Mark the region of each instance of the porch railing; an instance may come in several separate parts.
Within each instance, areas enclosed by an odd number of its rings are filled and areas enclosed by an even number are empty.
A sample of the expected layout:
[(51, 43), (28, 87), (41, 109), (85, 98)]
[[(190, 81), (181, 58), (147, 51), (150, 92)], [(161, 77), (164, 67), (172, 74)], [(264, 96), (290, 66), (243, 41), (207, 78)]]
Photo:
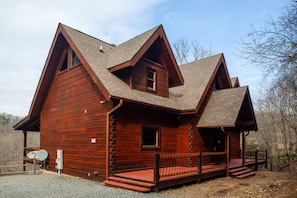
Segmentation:
[(255, 169), (258, 170), (258, 165), (263, 164), (265, 164), (265, 168), (267, 168), (267, 161), (268, 155), (267, 150), (246, 150), (246, 159), (251, 159), (255, 161), (253, 162), (255, 165)]
[[(0, 175), (2, 175), (24, 173), (24, 172), (33, 171), (35, 175), (36, 173), (36, 171), (41, 169), (40, 168), (40, 167), (36, 160), (30, 160), (29, 164), (25, 162), (24, 159), (7, 159), (5, 160), (0, 160)], [(27, 161), (29, 161), (28, 159)]]
[[(226, 159), (226, 152), (200, 152), (196, 153), (192, 153), (174, 154), (155, 154), (154, 157), (154, 181), (155, 183), (159, 182), (162, 178), (177, 176), (196, 173), (201, 175), (202, 171), (202, 166), (204, 157), (213, 156), (225, 156), (224, 159)], [(223, 163), (226, 164), (226, 161)]]

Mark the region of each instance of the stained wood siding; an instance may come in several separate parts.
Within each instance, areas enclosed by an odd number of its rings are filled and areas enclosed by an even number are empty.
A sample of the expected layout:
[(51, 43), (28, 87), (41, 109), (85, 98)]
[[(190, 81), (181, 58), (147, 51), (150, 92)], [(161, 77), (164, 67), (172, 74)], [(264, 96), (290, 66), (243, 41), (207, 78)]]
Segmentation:
[[(176, 153), (177, 135), (177, 116), (172, 115), (164, 112), (156, 111), (150, 109), (142, 108), (135, 106), (125, 105), (115, 113), (116, 127), (116, 141), (114, 157), (115, 159), (115, 171), (137, 168), (152, 167), (153, 163), (153, 155), (156, 153)], [(160, 149), (141, 149), (141, 134), (143, 125), (157, 126), (161, 128), (160, 141)]]
[[(77, 66), (64, 73), (55, 76), (50, 88), (41, 113), (40, 125), (41, 139), (41, 146), (49, 152), (49, 170), (55, 170), (56, 150), (63, 149), (63, 172), (69, 174), (90, 179), (105, 180), (105, 153), (106, 113), (111, 106), (108, 102), (101, 104), (99, 100), (103, 100), (103, 96), (89, 76), (83, 66)], [(96, 143), (91, 143), (91, 138), (96, 139)], [(93, 171), (97, 171), (99, 175), (95, 176)]]
[[(158, 65), (156, 65), (148, 61), (141, 59), (134, 67), (132, 73), (132, 88), (142, 91), (146, 92), (150, 92), (150, 93), (165, 97), (169, 97), (168, 72), (164, 68)], [(148, 67), (153, 69), (158, 72), (157, 73), (156, 92), (148, 91), (147, 88), (147, 69)]]
[(235, 159), (240, 157), (239, 153), (240, 151), (240, 132), (233, 132), (230, 136), (230, 155), (231, 159)]

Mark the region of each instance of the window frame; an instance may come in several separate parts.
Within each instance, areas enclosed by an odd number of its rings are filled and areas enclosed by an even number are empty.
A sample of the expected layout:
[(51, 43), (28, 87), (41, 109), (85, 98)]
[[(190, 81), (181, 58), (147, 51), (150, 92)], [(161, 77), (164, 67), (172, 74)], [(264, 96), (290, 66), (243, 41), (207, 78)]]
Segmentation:
[[(161, 127), (157, 126), (148, 125), (144, 125), (142, 126), (141, 135), (141, 149), (144, 150), (159, 150), (161, 147)], [(155, 139), (155, 144), (146, 144), (144, 140), (144, 133), (154, 133)]]
[[(157, 70), (154, 69), (150, 67), (147, 67), (146, 74), (146, 88), (147, 90), (156, 92), (157, 90)], [(150, 81), (152, 84), (152, 86), (150, 86)], [(150, 74), (152, 74), (152, 77), (150, 77)]]
[[(68, 71), (73, 68), (82, 64), (80, 60), (76, 54), (71, 48), (69, 45), (64, 51), (61, 57), (62, 57), (59, 63), (59, 67), (58, 74), (60, 74)], [(79, 61), (78, 63), (74, 64), (73, 63), (74, 55), (76, 56)], [(63, 66), (65, 61), (67, 61), (67, 63), (66, 68), (62, 70)]]
[[(60, 61), (59, 66), (58, 74), (60, 74), (68, 71), (69, 69), (69, 56), (68, 58), (69, 50), (67, 49), (65, 49), (61, 57), (62, 57)], [(62, 69), (65, 61), (67, 62), (66, 64), (66, 68), (64, 69)]]

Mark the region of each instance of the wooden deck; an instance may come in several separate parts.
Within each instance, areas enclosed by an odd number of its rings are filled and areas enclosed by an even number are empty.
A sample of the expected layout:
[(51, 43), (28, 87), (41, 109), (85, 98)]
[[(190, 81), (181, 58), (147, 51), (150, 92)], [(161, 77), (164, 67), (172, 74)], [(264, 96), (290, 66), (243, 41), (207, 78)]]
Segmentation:
[[(154, 181), (154, 170), (152, 169), (147, 169), (145, 170), (141, 170), (125, 172), (117, 173), (113, 175), (116, 176), (124, 178), (127, 178), (135, 180), (149, 182), (153, 183)], [(162, 178), (160, 178), (160, 182), (174, 179), (181, 178), (194, 175), (197, 175), (197, 172), (194, 171), (198, 169), (197, 168), (191, 167), (192, 168), (176, 166), (175, 167), (163, 168), (161, 168), (160, 172), (170, 172), (170, 169), (179, 169), (180, 172), (184, 172), (185, 173), (177, 176), (169, 176)], [(206, 166), (202, 166), (202, 174), (204, 174), (221, 171), (226, 171), (226, 166), (224, 165), (204, 165)]]
[[(211, 164), (207, 165), (203, 165), (201, 168), (201, 172), (197, 172), (197, 167), (186, 167), (176, 166), (172, 167), (160, 168), (160, 173), (168, 173), (172, 172), (171, 169), (177, 170), (181, 174), (175, 175), (168, 175), (160, 178), (158, 182), (154, 181), (154, 169), (139, 170), (123, 172), (113, 174), (108, 180), (103, 183), (108, 186), (119, 187), (141, 192), (158, 191), (162, 189), (170, 187), (195, 181), (200, 181), (201, 179), (214, 178), (212, 177), (227, 176), (227, 171), (226, 164)], [(239, 169), (243, 167), (242, 163), (242, 159), (232, 159), (229, 163), (229, 170), (234, 170)], [(248, 166), (253, 166), (257, 163), (254, 159), (246, 159), (245, 163), (247, 167)], [(264, 164), (266, 160), (258, 160), (257, 164)], [(253, 171), (253, 173), (249, 175), (255, 175)]]

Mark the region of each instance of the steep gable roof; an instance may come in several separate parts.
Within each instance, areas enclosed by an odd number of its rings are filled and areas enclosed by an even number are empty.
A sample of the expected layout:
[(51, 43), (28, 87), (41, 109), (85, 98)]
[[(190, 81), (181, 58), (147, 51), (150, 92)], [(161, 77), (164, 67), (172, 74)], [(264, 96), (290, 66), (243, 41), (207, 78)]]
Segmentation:
[(180, 66), (185, 82), (183, 86), (175, 87), (170, 89), (170, 93), (176, 98), (179, 108), (183, 111), (192, 110), (190, 111), (195, 111), (199, 102), (202, 101), (203, 97), (207, 92), (214, 77), (221, 63), (224, 63), (224, 59), (223, 54), (218, 54), (213, 56), (205, 58)]
[(169, 85), (171, 87), (182, 85), (184, 81), (183, 77), (177, 64), (168, 40), (162, 25), (156, 27), (121, 44), (117, 46), (111, 51), (109, 57), (107, 65), (106, 63), (106, 68), (113, 72), (130, 66), (134, 66), (140, 59), (157, 40), (159, 38), (161, 39), (162, 43), (160, 47), (165, 53), (162, 55), (163, 61), (166, 65), (168, 71)]
[(131, 62), (134, 56), (136, 55), (149, 39), (161, 26), (158, 26), (141, 34), (119, 45), (114, 49), (112, 51), (109, 57), (108, 64), (105, 66), (110, 69), (121, 64), (127, 64), (122, 67), (126, 66), (130, 66), (136, 64)]
[(239, 82), (238, 77), (235, 77), (231, 78), (231, 81), (232, 87), (240, 87), (240, 86)]
[[(69, 37), (69, 42), (73, 42), (74, 45), (73, 48), (78, 48), (76, 53), (80, 53), (82, 57), (81, 59), (86, 61), (82, 61), (84, 66), (89, 66), (90, 69), (86, 68), (93, 77), (94, 82), (98, 84), (99, 87), (104, 87), (104, 88), (108, 94), (108, 98), (122, 98), (130, 101), (147, 104), (160, 107), (171, 109), (176, 109), (176, 105), (175, 101), (172, 97), (166, 98), (158, 96), (148, 93), (139, 91), (131, 88), (123, 81), (110, 72), (106, 66), (111, 57), (116, 56), (118, 52), (113, 54), (113, 52), (117, 47), (112, 46), (78, 31), (68, 27), (64, 25), (62, 25), (65, 30), (65, 32)], [(143, 37), (142, 35), (130, 40), (132, 43), (136, 43), (135, 38), (140, 38), (141, 42), (138, 43), (143, 43), (145, 37), (146, 38), (153, 33), (155, 29), (153, 29), (145, 33)], [(103, 48), (104, 52), (100, 52), (100, 45), (104, 45)], [(128, 42), (123, 45), (129, 46)], [(161, 28), (158, 25), (157, 29)]]
[[(250, 123), (249, 130), (257, 130), (257, 127), (252, 107), (247, 104), (244, 103), (244, 100), (249, 100), (249, 94), (248, 87), (237, 87), (239, 88), (234, 88), (219, 90), (213, 92), (207, 105), (201, 117), (197, 126), (199, 128), (207, 128), (230, 127), (234, 127), (239, 123), (237, 122), (240, 118), (240, 112), (243, 108), (247, 108), (245, 113), (248, 114), (248, 120), (244, 120), (245, 121)], [(251, 105), (251, 101), (250, 102)]]

